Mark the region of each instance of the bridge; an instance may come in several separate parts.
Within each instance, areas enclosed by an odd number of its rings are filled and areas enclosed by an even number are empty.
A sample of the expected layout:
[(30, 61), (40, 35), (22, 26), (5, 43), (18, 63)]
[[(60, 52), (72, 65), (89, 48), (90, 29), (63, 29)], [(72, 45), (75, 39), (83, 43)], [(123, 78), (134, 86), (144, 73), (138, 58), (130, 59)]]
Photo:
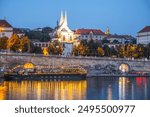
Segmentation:
[(150, 60), (142, 59), (137, 59), (121, 58), (117, 58), (99, 57), (82, 57), (80, 56), (76, 57), (72, 56), (68, 57), (58, 56), (45, 56), (38, 54), (19, 53), (0, 53), (0, 67), (4, 67), (3, 66), (12, 68), (18, 65), (23, 65), (28, 62), (30, 62), (37, 66), (64, 66), (73, 65), (77, 65), (81, 66), (85, 68), (91, 72), (96, 72), (109, 74), (114, 73), (119, 71), (124, 72), (135, 71), (141, 71), (150, 72)]

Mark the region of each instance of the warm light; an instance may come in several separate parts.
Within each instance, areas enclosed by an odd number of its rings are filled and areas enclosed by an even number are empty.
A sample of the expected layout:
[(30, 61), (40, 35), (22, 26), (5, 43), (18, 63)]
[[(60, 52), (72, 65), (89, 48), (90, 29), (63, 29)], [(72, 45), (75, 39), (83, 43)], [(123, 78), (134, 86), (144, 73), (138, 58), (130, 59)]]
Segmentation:
[(126, 73), (129, 72), (129, 66), (126, 64), (121, 64), (119, 68), (119, 69), (122, 73)]
[(35, 67), (33, 63), (26, 63), (25, 65), (24, 63), (24, 68), (27, 69), (34, 69)]
[(43, 48), (43, 52), (44, 56), (48, 56), (49, 54), (48, 49), (47, 48)]
[(1, 32), (5, 29), (2, 28), (0, 28), (0, 32)]

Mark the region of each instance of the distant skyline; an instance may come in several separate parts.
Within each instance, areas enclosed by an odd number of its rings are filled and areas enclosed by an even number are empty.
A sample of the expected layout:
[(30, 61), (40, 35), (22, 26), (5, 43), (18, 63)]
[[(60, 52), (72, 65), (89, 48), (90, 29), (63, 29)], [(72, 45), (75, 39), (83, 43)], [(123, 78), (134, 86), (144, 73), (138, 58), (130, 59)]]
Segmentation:
[(122, 34), (129, 34), (135, 36), (136, 36), (136, 33), (144, 27), (150, 25), (150, 0), (0, 0), (0, 19), (2, 19), (6, 18), (6, 19), (13, 27), (26, 28), (31, 28), (31, 29), (48, 26), (54, 28), (56, 25), (58, 19), (59, 21), (61, 10), (66, 11), (67, 11), (68, 17), (68, 24), (69, 26), (72, 30), (80, 28), (89, 28), (100, 29), (105, 32), (108, 25), (110, 28), (111, 33)]

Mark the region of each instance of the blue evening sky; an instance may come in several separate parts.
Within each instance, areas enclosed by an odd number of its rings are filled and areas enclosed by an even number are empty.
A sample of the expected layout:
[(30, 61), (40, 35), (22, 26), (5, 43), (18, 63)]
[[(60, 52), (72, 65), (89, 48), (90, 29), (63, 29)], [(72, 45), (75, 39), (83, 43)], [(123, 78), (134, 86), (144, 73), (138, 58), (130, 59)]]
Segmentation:
[(103, 31), (105, 31), (107, 26), (111, 27), (110, 28), (111, 33), (124, 34), (130, 34), (134, 36), (135, 36), (138, 31), (145, 26), (150, 25), (150, 0), (0, 0), (0, 19), (4, 19), (4, 17), (10, 22), (12, 26), (17, 27), (29, 28), (33, 29), (33, 28), (49, 26), (54, 28), (56, 25), (56, 21), (59, 20), (61, 10), (66, 10), (68, 13), (68, 17), (69, 27), (72, 29), (83, 28), (99, 28)]

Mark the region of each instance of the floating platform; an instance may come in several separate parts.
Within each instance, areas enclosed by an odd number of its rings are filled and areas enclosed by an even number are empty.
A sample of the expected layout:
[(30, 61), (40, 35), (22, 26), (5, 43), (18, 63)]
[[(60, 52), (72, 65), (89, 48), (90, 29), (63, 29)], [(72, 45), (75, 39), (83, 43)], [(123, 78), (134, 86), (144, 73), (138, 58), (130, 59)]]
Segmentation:
[(5, 74), (4, 78), (6, 81), (15, 80), (85, 80), (87, 75), (88, 74), (30, 74), (26, 75), (14, 74)]

